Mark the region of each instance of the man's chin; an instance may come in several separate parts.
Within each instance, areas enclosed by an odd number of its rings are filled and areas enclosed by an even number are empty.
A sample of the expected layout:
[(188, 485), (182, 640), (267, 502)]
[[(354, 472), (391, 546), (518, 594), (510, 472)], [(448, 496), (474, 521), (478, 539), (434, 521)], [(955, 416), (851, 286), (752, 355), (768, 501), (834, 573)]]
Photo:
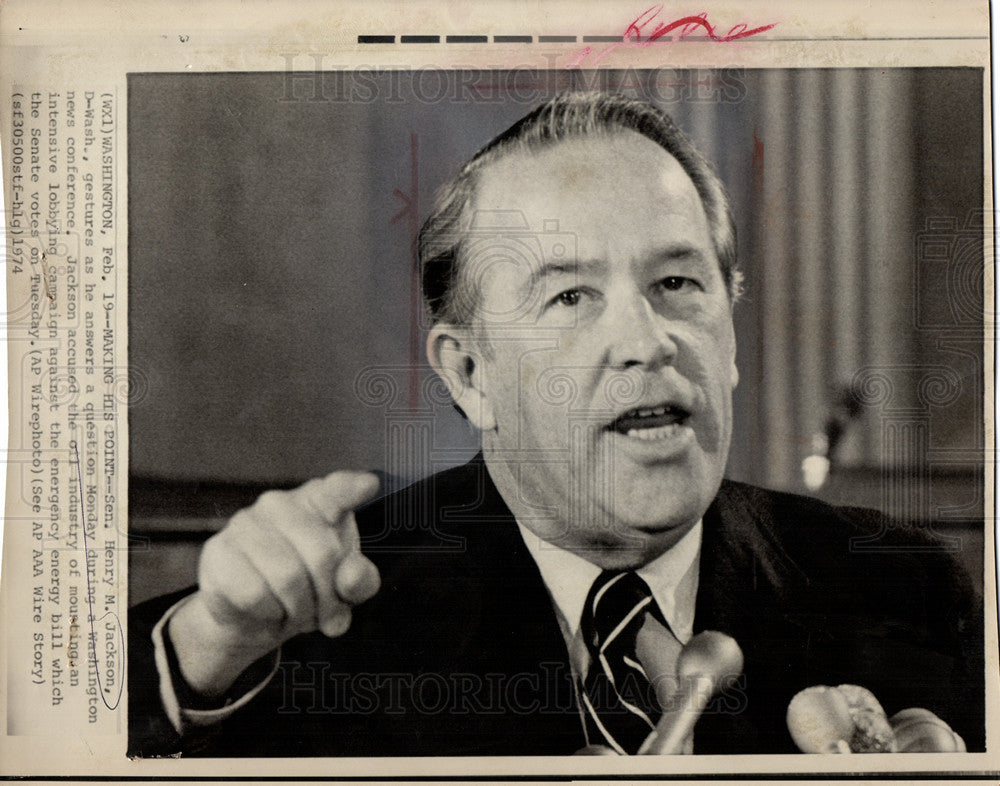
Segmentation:
[(714, 498), (721, 483), (722, 473), (709, 456), (703, 453), (688, 452), (682, 459), (644, 466), (623, 462), (616, 463), (610, 497), (607, 501), (610, 517), (625, 527), (644, 534), (655, 534), (693, 523), (700, 519)]
[(681, 521), (652, 521), (634, 522), (628, 525), (620, 523), (615, 532), (594, 537), (577, 553), (604, 569), (615, 570), (634, 569), (653, 561), (675, 545), (689, 532), (700, 519), (700, 515), (692, 519)]

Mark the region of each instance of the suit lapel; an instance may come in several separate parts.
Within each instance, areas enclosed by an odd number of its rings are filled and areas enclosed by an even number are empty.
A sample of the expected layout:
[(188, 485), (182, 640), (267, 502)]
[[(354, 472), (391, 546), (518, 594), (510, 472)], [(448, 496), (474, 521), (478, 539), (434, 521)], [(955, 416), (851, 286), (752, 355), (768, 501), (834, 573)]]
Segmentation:
[(509, 754), (572, 753), (584, 744), (565, 641), (562, 637), (554, 606), (535, 562), (525, 544), (513, 516), (491, 480), (481, 458), (467, 465), (470, 474), (464, 482), (476, 492), (465, 495), (461, 506), (453, 506), (453, 514), (444, 518), (465, 536), (470, 591), (462, 601), (471, 624), (456, 660), (471, 663), (484, 673), (506, 675), (503, 690), (503, 712), (483, 716), (490, 729), (494, 752)]
[(725, 482), (705, 517), (694, 631), (717, 630), (732, 636), (744, 651), (744, 674), (714, 701), (697, 726), (695, 738), (696, 753), (795, 752), (783, 720), (789, 699), (802, 685), (810, 635), (789, 611), (808, 584), (808, 579), (781, 546), (772, 526), (774, 521), (767, 495), (756, 489)]

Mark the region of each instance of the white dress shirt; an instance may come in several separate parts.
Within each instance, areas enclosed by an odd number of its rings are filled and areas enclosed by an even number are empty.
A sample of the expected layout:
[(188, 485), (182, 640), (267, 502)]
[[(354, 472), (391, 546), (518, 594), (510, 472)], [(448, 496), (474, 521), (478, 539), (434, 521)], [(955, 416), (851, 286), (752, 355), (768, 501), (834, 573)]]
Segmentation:
[[(692, 638), (699, 574), (702, 526), (701, 520), (676, 544), (656, 559), (635, 571), (646, 583), (670, 630), (648, 615), (636, 638), (636, 656), (656, 692), (658, 700), (665, 708), (674, 697), (676, 682), (676, 666), (681, 647)], [(587, 597), (602, 569), (580, 556), (548, 543), (519, 523), (522, 537), (537, 565), (551, 597), (567, 648), (573, 673), (582, 730), (588, 744), (605, 744), (603, 739), (593, 740), (589, 738), (584, 709), (579, 691), (590, 664), (590, 655), (581, 631), (582, 616)], [(682, 753), (693, 753), (693, 734), (688, 734), (682, 744)]]
[[(585, 675), (589, 664), (589, 654), (580, 631), (581, 620), (587, 596), (593, 583), (602, 572), (601, 568), (582, 557), (545, 541), (519, 523), (521, 534), (540, 572), (554, 604), (575, 675)], [(636, 571), (649, 587), (653, 597), (673, 633), (681, 644), (686, 644), (692, 636), (699, 574), (698, 570), (703, 523), (699, 521), (677, 544), (659, 557)]]

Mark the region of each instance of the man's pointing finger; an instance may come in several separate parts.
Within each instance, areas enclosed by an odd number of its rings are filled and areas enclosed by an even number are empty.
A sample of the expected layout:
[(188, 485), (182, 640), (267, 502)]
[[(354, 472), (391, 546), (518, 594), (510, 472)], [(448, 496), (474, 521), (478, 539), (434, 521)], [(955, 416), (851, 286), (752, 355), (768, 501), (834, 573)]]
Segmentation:
[(296, 493), (301, 505), (331, 524), (339, 523), (344, 515), (365, 504), (377, 494), (380, 484), (378, 476), (369, 472), (347, 471), (336, 471), (325, 477), (309, 481), (298, 489)]

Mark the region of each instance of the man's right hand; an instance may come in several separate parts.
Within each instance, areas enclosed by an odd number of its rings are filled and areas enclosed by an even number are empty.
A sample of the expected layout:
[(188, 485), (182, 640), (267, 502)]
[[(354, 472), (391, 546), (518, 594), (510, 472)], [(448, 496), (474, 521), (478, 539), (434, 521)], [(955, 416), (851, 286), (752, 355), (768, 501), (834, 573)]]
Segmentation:
[(324, 478), (313, 480), (291, 491), (267, 491), (252, 506), (236, 513), (224, 529), (205, 543), (198, 568), (199, 589), (169, 620), (169, 635), (186, 682), (196, 693), (209, 698), (222, 695), (248, 666), (295, 635), (319, 629), (331, 638), (345, 633), (351, 622), (351, 608), (375, 595), (380, 585), (378, 570), (361, 552), (353, 510), (372, 498), (379, 488), (378, 477), (370, 473), (336, 472)]

